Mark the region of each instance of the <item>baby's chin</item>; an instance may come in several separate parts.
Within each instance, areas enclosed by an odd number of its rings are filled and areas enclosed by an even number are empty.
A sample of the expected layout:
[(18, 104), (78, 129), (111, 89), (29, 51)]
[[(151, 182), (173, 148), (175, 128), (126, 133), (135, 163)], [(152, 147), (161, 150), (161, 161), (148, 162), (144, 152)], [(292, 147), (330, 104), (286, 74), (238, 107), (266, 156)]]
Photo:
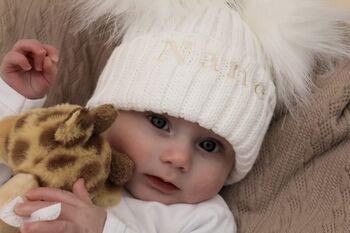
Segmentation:
[(179, 198), (174, 195), (167, 195), (157, 192), (159, 191), (153, 190), (135, 190), (131, 188), (126, 187), (127, 191), (134, 197), (137, 199), (145, 201), (150, 201), (159, 202), (163, 204), (168, 205), (179, 203), (183, 203), (182, 202)]
[(149, 189), (150, 190), (139, 190), (126, 187), (127, 191), (134, 197), (137, 199), (145, 201), (152, 201), (159, 202), (166, 205), (179, 204), (179, 203), (188, 204), (196, 204), (207, 200), (211, 198), (207, 197), (203, 197), (195, 196), (185, 197), (179, 193), (173, 194), (165, 194), (158, 191)]

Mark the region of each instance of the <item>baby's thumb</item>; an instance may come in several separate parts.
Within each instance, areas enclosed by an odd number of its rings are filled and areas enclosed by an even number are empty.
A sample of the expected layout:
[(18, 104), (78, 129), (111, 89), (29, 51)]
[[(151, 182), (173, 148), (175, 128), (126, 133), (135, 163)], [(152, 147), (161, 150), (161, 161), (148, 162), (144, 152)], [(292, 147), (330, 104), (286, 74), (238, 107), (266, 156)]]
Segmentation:
[(55, 82), (57, 74), (57, 64), (53, 63), (53, 62), (50, 57), (46, 56), (43, 63), (43, 67), (44, 77), (50, 86)]
[(74, 194), (78, 196), (78, 198), (82, 200), (83, 202), (91, 204), (92, 202), (89, 194), (86, 189), (84, 179), (80, 178), (75, 182), (73, 186), (73, 190), (72, 190)]

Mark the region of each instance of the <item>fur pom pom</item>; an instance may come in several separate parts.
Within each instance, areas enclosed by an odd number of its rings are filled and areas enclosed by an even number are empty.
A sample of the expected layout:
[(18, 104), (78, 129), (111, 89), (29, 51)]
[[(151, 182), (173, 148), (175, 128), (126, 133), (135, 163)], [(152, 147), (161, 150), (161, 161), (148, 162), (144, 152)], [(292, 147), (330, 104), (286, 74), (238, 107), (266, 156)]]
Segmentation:
[(133, 24), (145, 20), (150, 20), (157, 19), (159, 22), (166, 21), (172, 18), (179, 18), (194, 11), (208, 6), (208, 4), (226, 4), (226, 0), (76, 0), (73, 4), (73, 9), (76, 9), (76, 11), (80, 20), (77, 26), (78, 31), (86, 29), (92, 24), (101, 18), (104, 19), (104, 23), (110, 23), (114, 24), (112, 29), (111, 40), (118, 40), (128, 27)]
[(330, 0), (242, 0), (233, 4), (258, 38), (274, 75), (278, 98), (278, 102), (284, 104), (289, 109), (293, 103), (306, 104), (312, 83), (312, 70), (319, 59), (323, 63), (330, 64), (335, 60), (350, 56), (350, 50), (348, 29), (344, 21), (350, 20), (350, 12), (346, 12), (340, 9), (336, 9), (330, 4)]

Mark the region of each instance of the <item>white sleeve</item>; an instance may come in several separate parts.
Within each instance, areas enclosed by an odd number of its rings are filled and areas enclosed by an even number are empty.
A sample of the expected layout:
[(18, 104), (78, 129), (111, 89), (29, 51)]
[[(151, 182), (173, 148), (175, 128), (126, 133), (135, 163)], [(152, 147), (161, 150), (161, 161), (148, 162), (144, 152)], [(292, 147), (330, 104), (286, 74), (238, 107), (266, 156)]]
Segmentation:
[(107, 211), (107, 216), (104, 227), (103, 232), (104, 233), (136, 233), (136, 232), (127, 227), (127, 225), (121, 221), (116, 217), (109, 213), (109, 211)]
[(23, 96), (10, 87), (5, 81), (4, 82), (0, 76), (0, 118), (2, 118), (10, 115), (14, 115), (29, 109), (35, 108), (43, 106), (44, 103), (46, 99), (46, 97), (44, 97), (40, 99), (28, 99)]

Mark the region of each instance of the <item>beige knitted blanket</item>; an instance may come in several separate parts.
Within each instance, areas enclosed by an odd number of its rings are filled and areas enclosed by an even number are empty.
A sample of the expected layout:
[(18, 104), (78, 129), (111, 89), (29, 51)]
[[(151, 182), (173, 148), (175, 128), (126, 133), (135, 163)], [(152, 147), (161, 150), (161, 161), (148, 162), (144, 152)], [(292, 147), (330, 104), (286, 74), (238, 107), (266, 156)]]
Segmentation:
[[(314, 91), (313, 103), (308, 109), (301, 111), (293, 117), (289, 115), (277, 115), (269, 130), (260, 153), (258, 161), (246, 179), (233, 186), (224, 188), (222, 194), (230, 207), (237, 221), (239, 232), (273, 233), (294, 232), (321, 233), (350, 232), (350, 62), (344, 62), (334, 71), (318, 77), (317, 86)], [(87, 33), (73, 34), (69, 30), (74, 23), (74, 15), (65, 8), (70, 0), (0, 0), (0, 60), (19, 38), (35, 38), (41, 41), (55, 45), (61, 52), (61, 58), (59, 64), (59, 80), (54, 88), (50, 92), (47, 105), (64, 102), (84, 104), (92, 93), (98, 76), (111, 52), (114, 45), (105, 46), (106, 35), (96, 33), (92, 35)], [(344, 0), (335, 0), (339, 2)]]

